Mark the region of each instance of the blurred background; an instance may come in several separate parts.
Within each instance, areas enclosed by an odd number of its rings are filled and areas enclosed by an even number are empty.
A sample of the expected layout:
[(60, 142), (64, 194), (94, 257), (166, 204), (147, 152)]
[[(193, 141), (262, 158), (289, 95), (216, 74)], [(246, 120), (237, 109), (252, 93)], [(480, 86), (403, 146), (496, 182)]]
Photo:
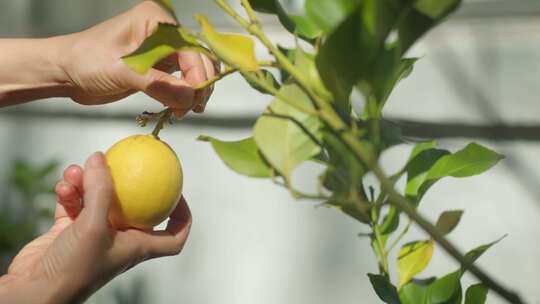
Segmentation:
[[(449, 236), (464, 251), (509, 234), (481, 258), (478, 263), (497, 279), (520, 292), (528, 303), (540, 303), (540, 246), (537, 242), (540, 223), (540, 103), (540, 2), (535, 0), (464, 0), (464, 4), (451, 20), (430, 33), (411, 51), (411, 55), (422, 57), (411, 76), (400, 85), (387, 105), (386, 116), (402, 126), (405, 135), (414, 138), (438, 138), (441, 146), (455, 151), (470, 141), (477, 141), (506, 155), (506, 159), (486, 174), (465, 180), (449, 179), (440, 182), (425, 197), (420, 211), (434, 221), (444, 209), (466, 209), (461, 225)], [(161, 135), (179, 155), (183, 163), (185, 176), (185, 194), (192, 209), (194, 222), (191, 236), (181, 256), (150, 261), (121, 276), (90, 299), (87, 303), (312, 303), (379, 303), (365, 273), (378, 271), (368, 240), (356, 236), (366, 228), (333, 209), (316, 208), (313, 202), (292, 200), (286, 191), (273, 185), (269, 181), (244, 178), (226, 169), (208, 144), (195, 141), (199, 134), (211, 135), (223, 139), (240, 139), (248, 135), (255, 119), (270, 100), (250, 89), (240, 77), (232, 76), (220, 82), (204, 115), (190, 114), (185, 120), (164, 130)], [(160, 105), (140, 93), (113, 105), (90, 107), (79, 106), (66, 99), (52, 99), (0, 110), (0, 250), (2, 271), (17, 250), (50, 224), (50, 211), (55, 202), (50, 190), (64, 167), (72, 163), (82, 164), (88, 155), (97, 150), (105, 150), (119, 139), (138, 133), (150, 133), (151, 127), (140, 129), (133, 118), (144, 110), (159, 111)], [(124, 0), (0, 0), (0, 37), (43, 37), (79, 31), (121, 12), (139, 2)], [(240, 30), (209, 0), (175, 0), (175, 4), (183, 25), (195, 27), (191, 15), (204, 12), (220, 30)], [(454, 270), (457, 264), (439, 249), (423, 276), (442, 275)], [(399, 145), (382, 156), (387, 170), (395, 170), (407, 158), (411, 145)], [(272, 17), (264, 16), (264, 26), (273, 40), (291, 47), (294, 42)], [(295, 173), (294, 182), (300, 187), (313, 187), (316, 168), (305, 165)], [(282, 1), (291, 10), (300, 10), (303, 1)], [(426, 236), (415, 229), (404, 241)], [(504, 303), (491, 293), (488, 303)], [(473, 277), (465, 276), (464, 286), (474, 282)], [(258, 48), (261, 60), (269, 55), (262, 49)]]

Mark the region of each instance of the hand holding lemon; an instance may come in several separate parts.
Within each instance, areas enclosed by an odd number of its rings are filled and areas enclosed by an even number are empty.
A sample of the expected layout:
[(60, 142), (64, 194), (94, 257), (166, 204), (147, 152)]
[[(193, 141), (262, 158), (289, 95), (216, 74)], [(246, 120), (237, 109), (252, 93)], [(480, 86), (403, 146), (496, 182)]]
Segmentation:
[[(150, 230), (168, 218), (176, 207), (181, 196), (183, 179), (182, 169), (179, 161), (175, 153), (166, 143), (151, 135), (133, 135), (121, 140), (116, 143), (106, 152), (105, 159), (111, 178), (113, 188), (112, 201), (108, 213), (108, 219), (113, 228), (123, 230), (134, 228), (142, 230)], [(82, 209), (81, 201), (85, 191), (83, 187), (83, 169), (75, 164), (65, 169), (63, 180), (57, 184), (56, 190), (58, 201), (65, 209), (68, 216), (73, 219), (77, 218)], [(88, 202), (83, 202), (84, 207)]]
[(151, 135), (135, 135), (126, 138), (113, 145), (106, 153), (106, 157), (113, 181), (116, 197), (110, 211), (110, 219), (113, 226), (119, 228), (135, 227), (141, 229), (150, 229), (167, 219), (175, 207), (181, 195), (183, 178), (181, 165), (174, 151), (164, 142)]

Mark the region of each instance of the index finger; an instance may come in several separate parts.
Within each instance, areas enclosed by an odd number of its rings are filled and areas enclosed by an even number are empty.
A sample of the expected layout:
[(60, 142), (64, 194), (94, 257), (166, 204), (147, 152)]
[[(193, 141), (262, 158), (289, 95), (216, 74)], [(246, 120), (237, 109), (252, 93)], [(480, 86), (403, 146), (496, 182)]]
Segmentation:
[(191, 227), (192, 219), (190, 210), (183, 196), (170, 216), (166, 229), (161, 231), (153, 231), (145, 233), (145, 240), (143, 243), (146, 248), (146, 250), (150, 257), (155, 257), (175, 255), (181, 251), (185, 244)]
[[(198, 52), (190, 51), (179, 51), (178, 54), (178, 65), (182, 74), (182, 78), (191, 85), (195, 87), (199, 84), (205, 81), (209, 78), (206, 71), (205, 65), (202, 58)], [(195, 96), (193, 106), (194, 111), (198, 112), (198, 111), (202, 110), (202, 105), (204, 102), (205, 94), (206, 94), (204, 90), (195, 90)]]

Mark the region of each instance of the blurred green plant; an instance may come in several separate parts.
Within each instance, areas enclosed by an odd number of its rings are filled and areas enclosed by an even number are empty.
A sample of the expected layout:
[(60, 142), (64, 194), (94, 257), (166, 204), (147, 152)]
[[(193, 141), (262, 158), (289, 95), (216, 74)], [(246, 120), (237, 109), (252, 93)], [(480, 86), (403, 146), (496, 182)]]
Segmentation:
[(58, 162), (54, 160), (49, 161), (39, 164), (35, 164), (22, 160), (16, 160), (13, 164), (9, 174), (9, 183), (4, 196), (6, 199), (0, 205), (0, 253), (1, 261), (0, 270), (2, 274), (6, 272), (8, 265), (12, 258), (24, 245), (37, 237), (40, 233), (40, 226), (51, 226), (53, 217), (52, 209), (55, 204), (49, 204), (46, 206), (39, 204), (38, 199), (41, 195), (50, 196), (45, 199), (54, 201), (53, 193), (53, 187), (58, 166)]
[[(225, 0), (214, 1), (250, 35), (217, 32), (204, 16), (195, 16), (202, 28), (198, 32), (168, 24), (160, 24), (138, 50), (123, 59), (135, 72), (144, 73), (160, 60), (178, 50), (187, 49), (199, 51), (223, 62), (226, 67), (223, 72), (197, 87), (204, 88), (235, 72), (239, 72), (254, 89), (275, 97), (253, 126), (253, 136), (238, 141), (228, 142), (201, 135), (200, 140), (209, 141), (219, 156), (230, 169), (250, 177), (267, 178), (287, 188), (295, 198), (315, 199), (327, 206), (334, 207), (369, 227), (371, 244), (379, 266), (379, 274), (368, 274), (376, 294), (386, 303), (421, 304), (444, 303), (484, 303), (488, 287), (511, 303), (522, 303), (520, 297), (499, 283), (474, 264), (475, 260), (496, 242), (484, 245), (464, 254), (445, 238), (460, 222), (463, 210), (450, 210), (443, 213), (434, 225), (417, 211), (424, 195), (439, 179), (450, 177), (461, 178), (481, 174), (496, 164), (503, 156), (474, 142), (454, 153), (437, 147), (434, 141), (416, 144), (402, 168), (389, 176), (380, 166), (380, 155), (392, 146), (403, 143), (399, 128), (383, 118), (383, 108), (396, 85), (410, 74), (418, 58), (406, 57), (407, 51), (429, 30), (440, 23), (460, 5), (461, 0), (305, 0), (305, 14), (291, 14), (276, 0), (240, 0), (246, 14), (240, 15)], [(304, 193), (293, 187), (292, 176), (294, 170), (305, 161), (313, 161), (325, 166), (325, 172), (319, 176), (320, 193)], [(265, 33), (255, 11), (274, 15), (297, 40), (296, 47), (288, 49), (274, 44)], [(416, 279), (430, 263), (436, 243), (462, 265), (459, 269), (439, 278)], [(389, 253), (399, 245), (413, 223), (425, 231), (430, 238), (408, 242), (399, 249), (396, 275), (390, 272)], [(152, 119), (158, 119), (153, 135), (158, 136), (166, 121), (170, 121), (171, 111), (166, 109), (159, 113), (147, 113), (137, 119), (142, 126)], [(470, 271), (482, 283), (468, 288), (464, 299), (460, 279), (465, 271)], [(273, 57), (274, 61), (257, 61), (252, 37), (256, 38)], [(361, 112), (353, 104), (353, 90), (362, 95), (365, 103)], [(378, 191), (364, 179), (370, 172), (379, 180)], [(155, 0), (174, 15), (174, 10), (170, 0)], [(396, 189), (395, 185), (400, 178), (406, 178), (405, 189)], [(401, 214), (409, 219), (399, 232)], [(270, 73), (273, 68), (280, 76), (280, 82)]]

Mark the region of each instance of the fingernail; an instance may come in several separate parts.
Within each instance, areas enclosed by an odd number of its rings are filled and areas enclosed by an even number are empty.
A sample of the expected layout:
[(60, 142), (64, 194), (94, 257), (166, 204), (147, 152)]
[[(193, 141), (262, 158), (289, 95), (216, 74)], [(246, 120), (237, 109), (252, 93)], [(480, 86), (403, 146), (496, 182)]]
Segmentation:
[(106, 161), (103, 153), (101, 152), (95, 152), (89, 157), (88, 161), (88, 165), (91, 167), (98, 168), (102, 167), (106, 165)]
[(200, 104), (196, 106), (194, 106), (196, 107), (192, 110), (197, 113), (202, 113), (204, 111), (204, 107)]
[(57, 192), (62, 191), (59, 189), (64, 188), (69, 188), (70, 186), (71, 185), (66, 182), (62, 180), (63, 181), (58, 182), (55, 187), (55, 191)]

